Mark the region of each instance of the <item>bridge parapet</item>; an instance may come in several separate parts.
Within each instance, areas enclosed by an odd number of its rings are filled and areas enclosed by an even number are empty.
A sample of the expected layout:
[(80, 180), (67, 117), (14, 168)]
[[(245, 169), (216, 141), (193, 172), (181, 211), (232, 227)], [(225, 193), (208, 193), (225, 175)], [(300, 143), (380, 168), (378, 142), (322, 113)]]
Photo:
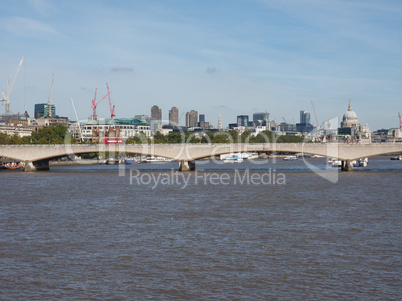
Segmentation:
[[(76, 155), (88, 153), (102, 153), (106, 152), (115, 153), (131, 153), (164, 157), (172, 159), (177, 161), (188, 162), (203, 158), (229, 153), (250, 152), (282, 152), (311, 154), (335, 158), (345, 161), (348, 160), (352, 161), (361, 158), (393, 153), (402, 153), (402, 143), (379, 143), (363, 144), (341, 143), (273, 143), (251, 144), (239, 143), (237, 144), (133, 144), (127, 145), (81, 144), (49, 145), (0, 145), (0, 157), (4, 157), (27, 163), (34, 162), (45, 162), (55, 158), (71, 155)], [(190, 163), (184, 163), (183, 168), (186, 164)]]

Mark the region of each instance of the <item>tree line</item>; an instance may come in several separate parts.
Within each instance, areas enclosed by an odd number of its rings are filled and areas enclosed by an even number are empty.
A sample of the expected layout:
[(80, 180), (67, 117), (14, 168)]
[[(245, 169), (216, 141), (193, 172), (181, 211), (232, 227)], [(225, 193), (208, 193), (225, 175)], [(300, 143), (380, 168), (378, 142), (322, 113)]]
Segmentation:
[[(37, 132), (33, 132), (28, 136), (21, 137), (16, 134), (11, 135), (1, 132), (0, 133), (0, 144), (64, 144), (66, 136), (69, 140), (71, 138), (71, 134), (67, 131), (67, 127), (61, 124), (57, 125), (51, 126), (39, 129)], [(71, 139), (71, 143), (75, 143), (75, 139)]]
[[(250, 131), (246, 131), (241, 134), (233, 130), (215, 132), (207, 131), (202, 135), (192, 132), (181, 133), (171, 132), (167, 135), (163, 135), (159, 131), (155, 133), (152, 139), (146, 136), (142, 133), (136, 136), (126, 139), (125, 144), (153, 143), (157, 144), (196, 143), (293, 143), (312, 142), (306, 140), (302, 137), (297, 136), (281, 135), (271, 131), (264, 131), (255, 136)], [(71, 133), (68, 131), (66, 126), (59, 124), (60, 125), (51, 126), (39, 129), (37, 132), (32, 132), (30, 136), (19, 137), (17, 134), (9, 135), (0, 131), (0, 144), (53, 144), (76, 143), (75, 139), (71, 137)]]

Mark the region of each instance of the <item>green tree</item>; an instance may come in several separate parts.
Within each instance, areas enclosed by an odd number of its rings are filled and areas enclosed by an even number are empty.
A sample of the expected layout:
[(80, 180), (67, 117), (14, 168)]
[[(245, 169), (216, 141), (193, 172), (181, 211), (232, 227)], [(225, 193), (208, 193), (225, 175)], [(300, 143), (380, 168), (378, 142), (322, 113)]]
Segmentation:
[(184, 136), (180, 133), (175, 132), (171, 132), (166, 136), (167, 143), (182, 143), (184, 139)]
[(4, 145), (5, 144), (9, 144), (9, 135), (5, 133), (1, 132), (0, 133), (0, 144)]
[(162, 134), (158, 131), (154, 134), (153, 141), (155, 144), (159, 144), (166, 143), (167, 141), (167, 140), (166, 136)]
[(59, 124), (55, 126), (51, 126), (39, 129), (37, 133), (31, 133), (32, 143), (43, 144), (64, 144), (67, 131), (67, 127), (61, 124)]

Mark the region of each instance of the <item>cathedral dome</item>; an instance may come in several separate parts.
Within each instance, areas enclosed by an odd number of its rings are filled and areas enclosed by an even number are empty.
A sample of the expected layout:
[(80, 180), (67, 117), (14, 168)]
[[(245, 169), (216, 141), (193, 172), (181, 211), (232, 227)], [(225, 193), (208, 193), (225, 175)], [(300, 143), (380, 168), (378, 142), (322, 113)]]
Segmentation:
[(343, 116), (343, 119), (341, 125), (341, 127), (355, 127), (359, 126), (358, 117), (357, 119), (357, 114), (352, 110), (351, 101), (349, 101), (348, 112), (347, 110)]
[(353, 110), (349, 111), (349, 109), (343, 116), (343, 120), (349, 120), (353, 119), (357, 120), (357, 115)]

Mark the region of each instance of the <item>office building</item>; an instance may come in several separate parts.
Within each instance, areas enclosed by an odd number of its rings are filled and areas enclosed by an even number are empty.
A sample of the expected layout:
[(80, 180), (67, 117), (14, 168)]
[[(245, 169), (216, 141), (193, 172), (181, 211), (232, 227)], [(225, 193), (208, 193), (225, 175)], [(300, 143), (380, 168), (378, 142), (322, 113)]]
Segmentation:
[(310, 113), (306, 111), (300, 111), (300, 123), (303, 124), (310, 124)]
[(238, 126), (242, 126), (247, 127), (249, 122), (249, 116), (247, 115), (240, 115), (238, 116), (237, 117), (237, 124)]
[(266, 122), (269, 121), (269, 113), (267, 112), (258, 112), (253, 114), (253, 122), (256, 124), (265, 125)]
[(46, 103), (42, 103), (40, 104), (35, 104), (34, 111), (34, 117), (35, 119), (42, 118), (51, 118), (56, 116), (56, 110), (54, 105)]
[(151, 118), (152, 118), (158, 121), (162, 121), (162, 110), (156, 105), (154, 105), (151, 109)]
[(179, 123), (179, 112), (177, 107), (172, 107), (170, 111), (169, 109), (169, 124), (172, 125), (178, 125)]
[(194, 110), (190, 110), (192, 111), (186, 113), (186, 127), (195, 127), (197, 126), (198, 116), (198, 112)]

